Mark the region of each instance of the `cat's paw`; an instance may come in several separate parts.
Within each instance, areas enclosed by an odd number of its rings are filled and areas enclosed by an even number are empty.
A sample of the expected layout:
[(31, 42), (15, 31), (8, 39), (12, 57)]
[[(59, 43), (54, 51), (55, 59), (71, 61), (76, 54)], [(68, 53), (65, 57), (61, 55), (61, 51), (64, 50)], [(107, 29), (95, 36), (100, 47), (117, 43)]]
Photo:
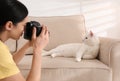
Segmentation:
[(80, 58), (76, 58), (76, 61), (79, 62), (82, 60)]
[(53, 58), (56, 57), (56, 54), (51, 54), (52, 59)]

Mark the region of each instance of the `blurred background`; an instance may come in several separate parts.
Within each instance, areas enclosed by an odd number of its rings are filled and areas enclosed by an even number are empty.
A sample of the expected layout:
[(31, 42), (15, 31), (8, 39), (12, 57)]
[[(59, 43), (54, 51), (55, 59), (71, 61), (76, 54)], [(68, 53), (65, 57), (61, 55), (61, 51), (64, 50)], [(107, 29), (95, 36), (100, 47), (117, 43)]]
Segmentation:
[(52, 16), (60, 16), (75, 15), (79, 15), (81, 14), (85, 16), (85, 23), (86, 27), (88, 30), (92, 30), (96, 35), (107, 37), (116, 38), (120, 38), (120, 0), (43, 0), (45, 1), (39, 0), (19, 0), (22, 2), (26, 5), (29, 11), (29, 16), (37, 16), (41, 17)]

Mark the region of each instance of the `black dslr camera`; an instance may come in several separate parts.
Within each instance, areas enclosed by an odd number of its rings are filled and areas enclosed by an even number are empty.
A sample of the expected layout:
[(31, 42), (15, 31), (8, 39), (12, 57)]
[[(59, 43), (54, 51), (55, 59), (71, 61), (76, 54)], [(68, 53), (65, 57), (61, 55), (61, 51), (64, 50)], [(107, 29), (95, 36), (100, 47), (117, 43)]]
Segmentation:
[(24, 33), (24, 39), (31, 40), (33, 29), (35, 26), (36, 28), (36, 36), (40, 36), (39, 35), (41, 32), (42, 31), (42, 27), (39, 22), (35, 21), (29, 21), (31, 22), (27, 22), (26, 25)]

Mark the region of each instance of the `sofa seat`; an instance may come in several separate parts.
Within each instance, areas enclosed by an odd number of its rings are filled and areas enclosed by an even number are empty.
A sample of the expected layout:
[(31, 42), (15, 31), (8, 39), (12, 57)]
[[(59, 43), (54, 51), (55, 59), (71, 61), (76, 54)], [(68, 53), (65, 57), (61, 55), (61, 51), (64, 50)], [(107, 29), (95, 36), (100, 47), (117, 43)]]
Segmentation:
[[(42, 70), (41, 81), (111, 81), (111, 75), (112, 73), (110, 68), (109, 67), (98, 60), (97, 59), (91, 60), (82, 60), (81, 62), (77, 62), (76, 63), (75, 58), (58, 57), (53, 58), (49, 56), (46, 56), (42, 57)], [(18, 65), (18, 66), (25, 77), (27, 77), (29, 71), (31, 67), (32, 57), (32, 55), (26, 55), (20, 62)]]

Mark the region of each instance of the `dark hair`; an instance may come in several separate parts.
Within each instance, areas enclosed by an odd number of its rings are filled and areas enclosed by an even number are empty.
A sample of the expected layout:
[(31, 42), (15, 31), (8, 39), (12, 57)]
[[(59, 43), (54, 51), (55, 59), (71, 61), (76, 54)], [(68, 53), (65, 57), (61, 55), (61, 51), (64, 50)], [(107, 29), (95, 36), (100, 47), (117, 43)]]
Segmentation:
[(12, 21), (14, 25), (15, 24), (16, 24), (21, 21), (28, 15), (28, 11), (25, 5), (20, 2), (21, 1), (15, 0), (0, 0), (0, 32), (3, 28), (1, 27), (5, 25), (7, 21)]

